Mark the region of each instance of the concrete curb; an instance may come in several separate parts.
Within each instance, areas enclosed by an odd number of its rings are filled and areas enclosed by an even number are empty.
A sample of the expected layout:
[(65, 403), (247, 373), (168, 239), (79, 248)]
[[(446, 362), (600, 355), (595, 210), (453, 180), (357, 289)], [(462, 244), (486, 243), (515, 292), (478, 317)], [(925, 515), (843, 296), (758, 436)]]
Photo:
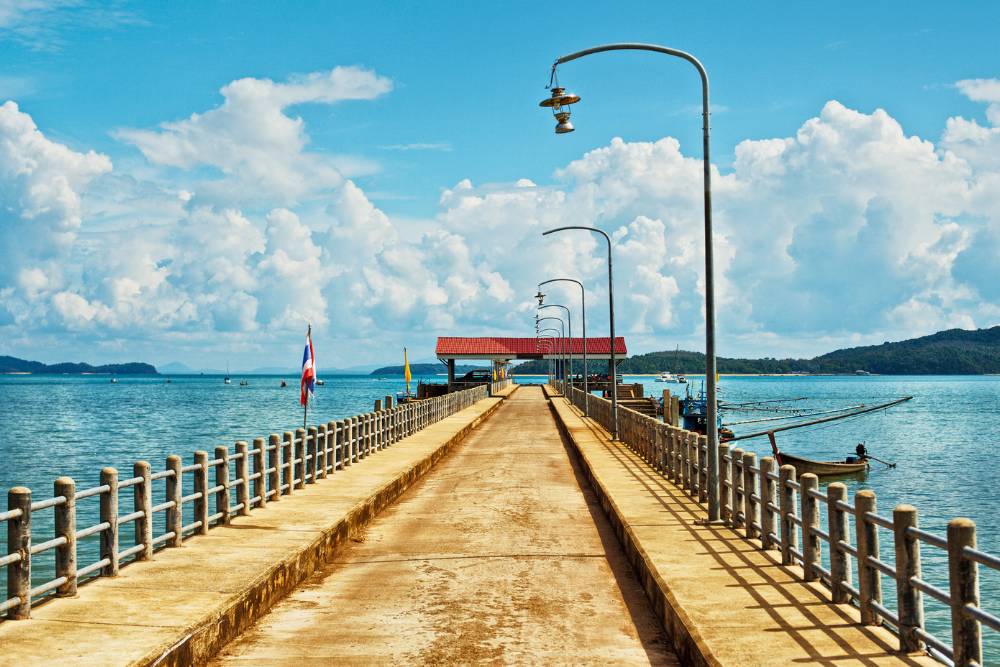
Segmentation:
[(308, 545), (273, 565), (247, 582), (246, 587), (213, 612), (183, 629), (176, 643), (156, 647), (133, 665), (182, 666), (205, 664), (229, 642), (249, 628), (321, 566), (330, 561), (344, 543), (402, 495), (405, 491), (428, 472), (455, 446), (462, 441), (476, 428), (494, 414), (506, 398), (517, 390), (513, 390), (483, 413), (472, 420), (446, 442), (391, 481), (382, 486), (323, 531), (320, 536)]
[(723, 665), (713, 654), (691, 620), (673, 595), (645, 550), (624, 518), (623, 514), (602, 484), (596, 477), (591, 463), (574, 439), (560, 411), (551, 400), (562, 395), (550, 395), (546, 387), (546, 396), (560, 432), (571, 446), (571, 450), (585, 474), (620, 542), (655, 611), (672, 643), (673, 648), (683, 665), (716, 667)]

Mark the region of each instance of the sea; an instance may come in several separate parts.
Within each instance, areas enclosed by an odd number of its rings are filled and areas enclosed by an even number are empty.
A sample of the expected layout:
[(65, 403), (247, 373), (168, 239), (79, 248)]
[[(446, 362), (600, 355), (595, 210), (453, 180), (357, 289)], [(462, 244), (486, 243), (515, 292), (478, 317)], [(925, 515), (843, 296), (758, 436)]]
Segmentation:
[[(297, 376), (233, 375), (230, 386), (214, 375), (122, 376), (113, 384), (108, 376), (0, 375), (0, 491), (17, 485), (32, 488), (35, 500), (51, 497), (53, 479), (70, 475), (79, 490), (98, 485), (101, 467), (115, 466), (123, 479), (130, 477), (135, 460), (149, 460), (154, 471), (163, 469), (167, 455), (176, 454), (191, 463), (194, 451), (291, 430), (303, 425)], [(876, 491), (880, 515), (889, 516), (898, 502), (917, 506), (921, 528), (943, 536), (948, 519), (960, 516), (976, 521), (979, 548), (1000, 556), (1000, 452), (994, 449), (1000, 440), (1000, 376), (853, 376), (721, 377), (720, 400), (729, 404), (776, 401), (773, 405), (816, 412), (863, 404), (871, 405), (910, 395), (913, 399), (894, 408), (851, 419), (777, 434), (781, 449), (813, 459), (841, 460), (863, 441), (874, 456), (896, 464), (892, 469), (876, 463), (866, 476), (842, 479), (851, 494), (862, 488)], [(327, 384), (317, 387), (309, 421), (316, 424), (372, 410), (374, 401), (404, 390), (402, 377), (319, 375)], [(924, 578), (938, 588), (949, 589), (946, 554), (926, 544), (922, 550)], [(928, 630), (950, 644), (949, 610), (928, 596), (923, 597)], [(699, 392), (704, 378), (690, 375), (688, 386), (656, 382), (654, 377), (625, 376), (625, 382), (642, 384), (647, 395), (660, 396), (663, 390)], [(980, 567), (982, 607), (1000, 616), (1000, 573)], [(781, 415), (758, 408), (723, 412), (724, 422), (752, 421)], [(53, 577), (52, 551), (33, 561), (33, 584), (37, 585)], [(984, 628), (984, 647), (989, 663), (1000, 664), (1000, 635)], [(36, 513), (34, 532), (44, 540), (52, 535), (52, 510)], [(96, 524), (97, 501), (80, 500), (78, 526)], [(80, 542), (80, 567), (96, 560), (97, 541), (91, 537)], [(740, 447), (763, 456), (771, 454), (767, 438), (741, 441)], [(783, 420), (733, 425), (736, 434), (762, 430)], [(891, 563), (893, 550), (891, 535), (881, 530), (881, 558)], [(894, 586), (883, 577), (885, 606), (896, 609)], [(0, 568), (0, 600), (6, 597), (6, 568)], [(6, 533), (0, 529), (0, 554), (6, 553)], [(121, 536), (122, 549), (132, 543), (127, 529)], [(413, 381), (442, 382), (443, 377), (427, 376)], [(122, 494), (123, 509), (132, 506), (127, 492)], [(521, 382), (543, 382), (545, 378), (521, 378)], [(153, 486), (162, 498), (162, 483)]]

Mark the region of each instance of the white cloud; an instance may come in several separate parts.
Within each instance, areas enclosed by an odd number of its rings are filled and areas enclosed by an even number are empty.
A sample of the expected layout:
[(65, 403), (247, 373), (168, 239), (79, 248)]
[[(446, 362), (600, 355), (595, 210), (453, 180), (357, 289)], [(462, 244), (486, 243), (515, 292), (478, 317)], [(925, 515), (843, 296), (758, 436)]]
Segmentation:
[(279, 83), (266, 79), (243, 78), (232, 82), (220, 89), (225, 102), (219, 107), (183, 120), (163, 123), (158, 130), (119, 129), (114, 136), (134, 145), (154, 164), (190, 170), (200, 167), (215, 168), (222, 176), (219, 180), (203, 182), (196, 194), (212, 203), (264, 203), (292, 205), (342, 183), (345, 176), (369, 173), (378, 167), (370, 160), (348, 156), (334, 156), (307, 151), (308, 140), (303, 119), (285, 114), (289, 107), (306, 103), (333, 104), (349, 100), (370, 100), (391, 91), (391, 81), (368, 70), (354, 67), (337, 67), (329, 71), (291, 77), (287, 82)]
[[(567, 225), (595, 225), (614, 237), (617, 325), (635, 349), (661, 349), (700, 338), (703, 296), (702, 160), (683, 154), (675, 138), (630, 143), (617, 139), (570, 162), (548, 183), (474, 184), (466, 178), (441, 193), (438, 213), (431, 221), (392, 217), (380, 210), (331, 155), (309, 152), (305, 123), (286, 114), (292, 104), (374, 98), (389, 90), (390, 82), (365, 69), (341, 68), (282, 82), (243, 78), (224, 87), (221, 107), (155, 129), (120, 131), (153, 164), (116, 169), (105, 156), (74, 151), (50, 140), (12, 103), (0, 108), (0, 247), (10, 260), (0, 267), (0, 326), (5, 333), (56, 332), (63, 338), (109, 344), (126, 336), (156, 341), (172, 349), (211, 349), (218, 344), (268, 362), (274, 349), (300, 337), (306, 321), (340, 342), (326, 359), (346, 366), (399, 341), (429, 346), (436, 333), (529, 333), (537, 281), (550, 277), (578, 278), (587, 286), (589, 330), (592, 335), (606, 328), (606, 250), (603, 237), (578, 231), (542, 237), (545, 229)], [(909, 135), (886, 111), (860, 112), (831, 101), (791, 136), (743, 142), (736, 147), (732, 171), (714, 172), (719, 329), (723, 353), (815, 352), (842, 344), (920, 334), (946, 326), (992, 326), (1000, 315), (1000, 271), (992, 269), (1000, 244), (1000, 163), (996, 162), (998, 85), (994, 79), (956, 84), (971, 99), (988, 105), (987, 124), (951, 118), (939, 143)], [(574, 285), (549, 285), (552, 300), (572, 306), (577, 330), (579, 293)], [(216, 182), (203, 179), (206, 166), (223, 174)]]

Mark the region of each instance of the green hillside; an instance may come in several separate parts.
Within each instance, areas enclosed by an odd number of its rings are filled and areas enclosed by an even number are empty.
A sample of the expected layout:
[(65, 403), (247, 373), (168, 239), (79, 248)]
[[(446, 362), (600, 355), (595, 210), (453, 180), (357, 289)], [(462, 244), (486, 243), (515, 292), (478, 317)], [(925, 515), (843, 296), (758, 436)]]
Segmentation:
[[(986, 329), (972, 330), (953, 329), (914, 339), (838, 350), (810, 359), (747, 359), (719, 357), (717, 361), (719, 373), (750, 374), (798, 373), (849, 374), (859, 370), (885, 375), (956, 374), (1000, 374), (1000, 325)], [(619, 372), (629, 374), (644, 374), (668, 371), (682, 373), (704, 373), (705, 357), (703, 353), (687, 351), (664, 351), (637, 355), (620, 363)], [(532, 360), (516, 367), (515, 374), (547, 373), (548, 361)], [(606, 362), (589, 362), (591, 373), (606, 373)]]
[[(410, 365), (412, 376), (425, 375), (434, 375), (447, 372), (447, 368), (444, 364), (438, 363), (416, 363)], [(377, 369), (370, 373), (371, 376), (403, 375), (404, 368), (402, 364), (397, 366), (388, 366)], [(470, 371), (487, 367), (477, 366), (456, 365), (456, 376), (460, 376)]]
[(67, 362), (49, 365), (39, 362), (20, 359), (8, 356), (0, 356), (0, 373), (62, 374), (118, 374), (122, 375), (133, 374), (157, 374), (156, 368), (149, 364), (136, 362), (120, 364), (111, 364), (95, 366), (84, 363), (75, 363)]

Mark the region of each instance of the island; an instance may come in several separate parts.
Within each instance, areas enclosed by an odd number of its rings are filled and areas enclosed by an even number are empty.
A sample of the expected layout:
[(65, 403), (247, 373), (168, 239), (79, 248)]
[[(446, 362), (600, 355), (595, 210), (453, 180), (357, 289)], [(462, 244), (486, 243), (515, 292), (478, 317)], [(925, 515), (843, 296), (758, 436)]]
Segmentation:
[(69, 374), (73, 375), (94, 374), (127, 375), (159, 375), (157, 369), (151, 364), (139, 362), (134, 362), (94, 366), (86, 363), (74, 362), (66, 362), (54, 364), (47, 364), (40, 362), (21, 359), (9, 356), (0, 356), (0, 374)]

